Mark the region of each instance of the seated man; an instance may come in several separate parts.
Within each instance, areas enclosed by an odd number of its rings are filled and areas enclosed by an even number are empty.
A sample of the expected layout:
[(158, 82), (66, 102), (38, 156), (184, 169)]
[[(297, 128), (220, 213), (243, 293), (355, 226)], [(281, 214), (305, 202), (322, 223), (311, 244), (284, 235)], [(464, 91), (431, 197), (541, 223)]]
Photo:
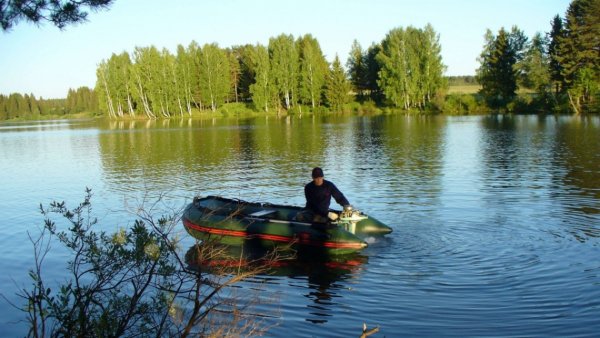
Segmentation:
[(329, 208), (332, 195), (336, 202), (345, 208), (350, 207), (350, 203), (333, 183), (324, 179), (324, 175), (322, 169), (317, 167), (312, 170), (312, 181), (305, 185), (304, 191), (305, 189), (306, 205), (305, 210), (298, 215), (298, 220), (305, 221), (309, 221), (315, 223), (325, 223), (331, 220), (336, 220), (338, 217), (337, 213), (329, 212)]

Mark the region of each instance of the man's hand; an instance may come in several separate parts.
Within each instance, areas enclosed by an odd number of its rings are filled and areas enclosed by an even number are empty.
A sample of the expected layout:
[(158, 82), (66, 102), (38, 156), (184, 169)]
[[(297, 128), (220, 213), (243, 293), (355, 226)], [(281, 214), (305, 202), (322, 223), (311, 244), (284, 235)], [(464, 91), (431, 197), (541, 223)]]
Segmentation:
[(339, 217), (339, 215), (338, 214), (333, 212), (329, 212), (328, 215), (329, 220), (334, 221), (338, 219)]

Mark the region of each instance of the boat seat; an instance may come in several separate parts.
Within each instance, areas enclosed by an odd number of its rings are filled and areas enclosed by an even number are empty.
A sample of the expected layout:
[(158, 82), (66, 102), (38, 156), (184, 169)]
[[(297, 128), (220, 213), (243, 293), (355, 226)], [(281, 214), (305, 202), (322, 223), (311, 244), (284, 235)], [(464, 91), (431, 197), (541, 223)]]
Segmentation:
[(261, 217), (270, 215), (276, 212), (276, 210), (272, 210), (266, 209), (267, 210), (262, 210), (249, 214), (249, 216), (254, 217)]

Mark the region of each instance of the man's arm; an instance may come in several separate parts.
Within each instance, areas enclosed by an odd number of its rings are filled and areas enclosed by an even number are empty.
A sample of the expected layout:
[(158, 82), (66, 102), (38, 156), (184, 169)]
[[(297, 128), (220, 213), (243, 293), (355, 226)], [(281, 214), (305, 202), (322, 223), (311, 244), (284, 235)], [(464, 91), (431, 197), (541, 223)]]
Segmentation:
[(349, 202), (343, 194), (335, 185), (336, 184), (331, 183), (331, 193), (337, 203), (342, 206), (345, 206), (350, 204)]

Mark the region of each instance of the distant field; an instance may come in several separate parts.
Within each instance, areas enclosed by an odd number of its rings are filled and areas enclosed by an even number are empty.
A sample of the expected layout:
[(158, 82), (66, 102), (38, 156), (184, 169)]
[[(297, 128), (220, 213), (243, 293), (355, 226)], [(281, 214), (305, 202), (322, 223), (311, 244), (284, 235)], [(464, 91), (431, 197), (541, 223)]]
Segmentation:
[(448, 88), (448, 94), (473, 94), (478, 92), (481, 88), (482, 87), (478, 84), (463, 84), (459, 85), (450, 85)]

